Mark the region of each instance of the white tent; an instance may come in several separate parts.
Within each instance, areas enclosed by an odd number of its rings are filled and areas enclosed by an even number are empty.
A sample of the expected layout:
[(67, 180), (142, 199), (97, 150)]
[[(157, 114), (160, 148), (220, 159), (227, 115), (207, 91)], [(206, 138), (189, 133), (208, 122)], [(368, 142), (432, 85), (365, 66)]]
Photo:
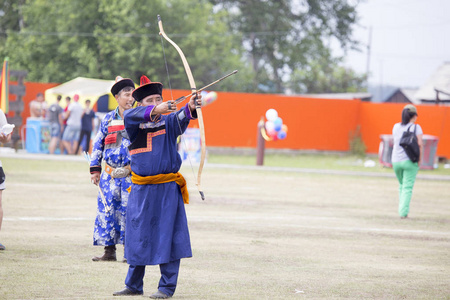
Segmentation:
[(101, 98), (102, 103), (98, 102), (98, 111), (106, 112), (115, 109), (117, 105), (117, 102), (110, 92), (110, 90), (114, 83), (114, 80), (107, 80), (79, 77), (78, 77), (74, 79), (45, 91), (45, 97), (46, 101), (49, 105), (55, 102), (58, 95), (62, 95), (62, 100), (59, 104), (63, 107), (66, 107), (65, 97), (69, 96), (73, 99), (74, 94), (79, 94), (79, 102), (84, 108), (84, 104), (87, 99), (91, 100), (91, 108)]

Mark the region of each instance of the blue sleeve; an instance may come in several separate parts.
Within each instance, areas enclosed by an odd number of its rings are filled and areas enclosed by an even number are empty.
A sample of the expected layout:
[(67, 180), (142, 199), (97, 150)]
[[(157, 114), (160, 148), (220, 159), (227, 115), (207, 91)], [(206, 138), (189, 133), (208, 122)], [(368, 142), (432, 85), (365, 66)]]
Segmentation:
[(93, 148), (92, 152), (91, 157), (90, 167), (101, 167), (101, 163), (103, 158), (103, 154), (105, 142), (105, 137), (107, 136), (108, 124), (110, 118), (107, 114), (104, 119), (102, 121), (100, 125), (100, 127), (96, 136), (94, 140)]
[(192, 115), (190, 110), (189, 108), (189, 104), (186, 104), (185, 106), (175, 113), (170, 114), (168, 117), (168, 121), (170, 122), (171, 126), (170, 126), (174, 131), (175, 136), (178, 136), (184, 133), (192, 119), (196, 119), (196, 113), (194, 110), (194, 116)]
[(151, 113), (155, 106), (141, 106), (124, 111), (124, 120), (125, 128), (130, 139), (130, 142), (133, 143), (138, 135), (139, 127), (140, 124), (152, 121), (151, 117)]

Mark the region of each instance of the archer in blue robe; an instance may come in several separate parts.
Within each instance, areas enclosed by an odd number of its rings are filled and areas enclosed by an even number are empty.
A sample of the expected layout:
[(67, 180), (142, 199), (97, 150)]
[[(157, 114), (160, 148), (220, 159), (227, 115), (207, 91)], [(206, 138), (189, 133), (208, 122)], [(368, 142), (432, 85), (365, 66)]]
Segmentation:
[[(181, 258), (192, 257), (192, 253), (186, 215), (182, 193), (179, 185), (174, 181), (157, 184), (137, 184), (133, 182), (128, 201), (126, 228), (125, 251), (129, 268), (125, 282), (126, 288), (114, 295), (138, 295), (143, 293), (143, 280), (146, 265), (160, 265), (161, 275), (158, 290), (168, 296), (172, 296), (176, 287), (180, 262)], [(168, 115), (152, 115), (153, 110), (160, 105), (140, 106), (124, 112), (125, 127), (131, 142), (129, 149), (131, 159), (132, 181), (135, 174), (142, 178), (155, 177), (166, 174), (177, 173), (181, 166), (182, 161), (177, 149), (177, 137), (185, 131), (191, 119), (197, 118), (195, 110), (191, 111), (189, 104), (181, 109)], [(162, 95), (162, 83), (154, 92), (151, 87), (158, 83), (143, 84), (141, 79), (141, 87), (133, 91), (133, 97), (138, 101), (150, 95)], [(138, 94), (143, 88), (148, 88), (143, 94)], [(165, 108), (170, 107), (167, 103), (162, 103)]]
[[(184, 204), (180, 189), (175, 181), (162, 184), (143, 185), (133, 184), (131, 190), (128, 201), (125, 252), (126, 250), (129, 265), (157, 265), (192, 256), (190, 241)], [(183, 108), (176, 113), (161, 116), (157, 122), (150, 122), (150, 116), (153, 106), (139, 107), (126, 111), (124, 115), (126, 129), (130, 138), (131, 171), (141, 176), (149, 176), (161, 174), (177, 173), (181, 166), (182, 161), (177, 149), (177, 137), (185, 131), (190, 121), (189, 109)]]

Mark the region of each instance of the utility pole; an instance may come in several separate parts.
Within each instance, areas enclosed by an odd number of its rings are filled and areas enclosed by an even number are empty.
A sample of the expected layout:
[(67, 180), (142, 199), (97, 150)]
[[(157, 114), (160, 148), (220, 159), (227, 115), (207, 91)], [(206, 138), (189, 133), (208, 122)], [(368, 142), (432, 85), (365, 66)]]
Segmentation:
[(371, 51), (372, 33), (372, 27), (369, 27), (369, 35), (367, 47), (367, 54), (366, 71), (366, 79), (367, 89), (369, 86), (369, 81), (370, 65)]

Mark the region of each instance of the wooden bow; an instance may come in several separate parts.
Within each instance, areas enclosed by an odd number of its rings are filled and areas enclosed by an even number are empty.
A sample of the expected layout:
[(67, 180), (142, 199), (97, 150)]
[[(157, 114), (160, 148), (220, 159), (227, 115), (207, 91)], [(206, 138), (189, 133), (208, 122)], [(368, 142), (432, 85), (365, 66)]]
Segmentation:
[[(196, 109), (198, 120), (201, 138), (201, 157), (198, 171), (197, 180), (196, 184), (203, 201), (205, 197), (201, 187), (201, 174), (203, 169), (204, 163), (206, 156), (206, 150), (205, 135), (203, 118), (202, 113), (201, 106), (197, 106)], [(184, 54), (178, 45), (169, 38), (164, 31), (160, 15), (158, 15), (158, 25), (160, 30), (159, 34), (172, 45), (176, 49), (180, 56), (188, 78), (191, 89), (193, 95), (197, 94), (197, 90), (195, 82), (191, 70)]]

